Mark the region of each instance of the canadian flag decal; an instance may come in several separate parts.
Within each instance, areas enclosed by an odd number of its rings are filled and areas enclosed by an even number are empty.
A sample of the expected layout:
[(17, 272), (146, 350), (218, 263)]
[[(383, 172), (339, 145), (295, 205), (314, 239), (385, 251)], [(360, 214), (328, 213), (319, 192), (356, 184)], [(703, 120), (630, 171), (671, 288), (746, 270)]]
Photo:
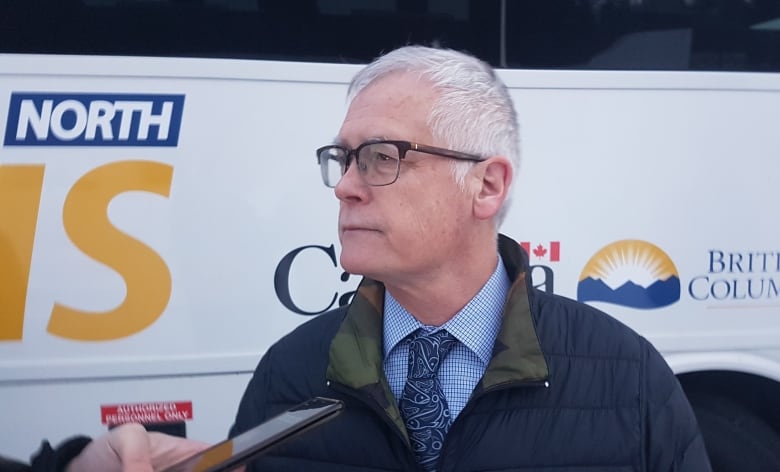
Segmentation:
[(548, 246), (539, 243), (532, 247), (531, 242), (521, 242), (520, 244), (529, 255), (529, 257), (532, 261), (535, 259), (546, 259), (552, 262), (556, 262), (560, 261), (560, 241), (551, 241)]

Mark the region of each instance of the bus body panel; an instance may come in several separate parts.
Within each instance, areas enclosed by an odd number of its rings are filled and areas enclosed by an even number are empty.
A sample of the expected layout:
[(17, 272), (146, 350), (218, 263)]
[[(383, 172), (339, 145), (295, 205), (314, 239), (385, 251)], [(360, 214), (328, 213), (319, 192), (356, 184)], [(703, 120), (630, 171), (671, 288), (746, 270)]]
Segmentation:
[[(185, 419), (188, 437), (214, 442), (225, 436), (244, 386), (262, 354), (276, 340), (311, 317), (348, 301), (360, 278), (346, 273), (338, 265), (337, 200), (321, 181), (313, 150), (333, 140), (345, 111), (346, 86), (357, 66), (234, 60), (0, 55), (0, 264), (0, 312), (0, 438), (0, 454), (24, 459), (44, 437), (57, 441), (74, 433), (99, 434), (106, 428), (100, 411), (107, 405), (153, 402), (192, 402), (192, 416)], [(780, 380), (780, 224), (775, 216), (780, 189), (774, 182), (780, 173), (780, 78), (777, 74), (665, 72), (501, 71), (517, 107), (521, 128), (522, 163), (515, 179), (512, 208), (501, 230), (528, 249), (535, 284), (540, 288), (589, 303), (618, 318), (652, 341), (679, 373), (701, 370), (735, 370)]]

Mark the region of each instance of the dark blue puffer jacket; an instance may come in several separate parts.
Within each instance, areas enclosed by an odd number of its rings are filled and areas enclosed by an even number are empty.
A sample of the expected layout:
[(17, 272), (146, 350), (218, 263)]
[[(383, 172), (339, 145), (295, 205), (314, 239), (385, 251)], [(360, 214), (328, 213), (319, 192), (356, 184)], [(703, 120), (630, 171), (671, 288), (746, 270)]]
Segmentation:
[[(490, 365), (467, 404), (452, 425), (440, 457), (437, 471), (542, 471), (547, 472), (710, 471), (710, 467), (694, 415), (677, 380), (658, 352), (643, 338), (608, 315), (588, 306), (532, 288), (526, 255), (515, 241), (500, 235), (499, 250), (513, 283)], [(384, 377), (382, 359), (382, 312), (384, 287), (375, 281), (364, 278), (349, 308), (339, 308), (309, 321), (276, 343), (263, 357), (243, 397), (230, 435), (235, 435), (296, 404), (318, 395), (343, 399), (346, 408), (337, 418), (278, 447), (252, 464), (250, 470), (266, 472), (285, 471), (413, 471), (417, 468), (396, 403)]]

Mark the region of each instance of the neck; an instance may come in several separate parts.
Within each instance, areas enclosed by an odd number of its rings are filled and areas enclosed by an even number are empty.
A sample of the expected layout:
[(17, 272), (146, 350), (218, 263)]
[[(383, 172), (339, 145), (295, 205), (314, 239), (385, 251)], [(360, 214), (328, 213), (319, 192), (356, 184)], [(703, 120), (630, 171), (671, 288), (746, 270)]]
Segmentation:
[(425, 274), (418, 274), (402, 277), (392, 281), (385, 281), (385, 287), (399, 303), (421, 323), (431, 326), (439, 326), (447, 322), (467, 304), (485, 285), (494, 271), (498, 262), (496, 241), (497, 237), (470, 248), (466, 251), (457, 258), (457, 264), (445, 264)]

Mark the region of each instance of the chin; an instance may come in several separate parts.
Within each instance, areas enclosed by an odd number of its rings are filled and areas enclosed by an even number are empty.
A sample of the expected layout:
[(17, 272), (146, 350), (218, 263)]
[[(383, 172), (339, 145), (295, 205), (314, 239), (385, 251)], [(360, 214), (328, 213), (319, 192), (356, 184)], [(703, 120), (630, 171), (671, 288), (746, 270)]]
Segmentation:
[(376, 259), (371, 256), (372, 252), (359, 250), (359, 251), (344, 249), (341, 251), (340, 262), (342, 269), (351, 274), (372, 277), (368, 274), (375, 272), (371, 269), (376, 265)]
[(353, 258), (355, 257), (346, 256), (342, 253), (340, 260), (340, 264), (343, 270), (350, 274), (357, 275), (364, 275), (367, 269), (365, 261), (358, 259)]
[(340, 255), (340, 264), (345, 271), (351, 274), (364, 276), (375, 279), (378, 273), (383, 273), (382, 269), (392, 263), (393, 255), (392, 245), (387, 240), (382, 232), (376, 231), (347, 231), (340, 235), (341, 250)]

